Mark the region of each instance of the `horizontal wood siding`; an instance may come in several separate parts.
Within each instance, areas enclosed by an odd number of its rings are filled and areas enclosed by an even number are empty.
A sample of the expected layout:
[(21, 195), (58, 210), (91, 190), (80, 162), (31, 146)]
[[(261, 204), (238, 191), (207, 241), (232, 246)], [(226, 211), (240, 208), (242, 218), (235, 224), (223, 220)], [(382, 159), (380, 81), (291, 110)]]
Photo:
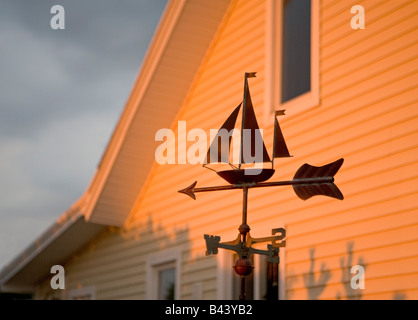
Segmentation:
[[(346, 197), (343, 202), (319, 198), (301, 202), (289, 195), (278, 209), (287, 225), (288, 238), (286, 256), (287, 298), (292, 299), (417, 299), (418, 279), (418, 75), (417, 17), (418, 7), (417, 1), (322, 1), (321, 22), (321, 106), (294, 119), (286, 119), (282, 129), (287, 133), (289, 147), (297, 160), (319, 165), (340, 157), (345, 159), (344, 165), (336, 177), (336, 182)], [(350, 27), (350, 7), (356, 4), (363, 5), (366, 13), (366, 29), (353, 31)], [(350, 267), (357, 264), (365, 266), (365, 290), (353, 290), (350, 285), (351, 278)], [(274, 191), (263, 197), (265, 210), (271, 210), (272, 203), (266, 203)]]

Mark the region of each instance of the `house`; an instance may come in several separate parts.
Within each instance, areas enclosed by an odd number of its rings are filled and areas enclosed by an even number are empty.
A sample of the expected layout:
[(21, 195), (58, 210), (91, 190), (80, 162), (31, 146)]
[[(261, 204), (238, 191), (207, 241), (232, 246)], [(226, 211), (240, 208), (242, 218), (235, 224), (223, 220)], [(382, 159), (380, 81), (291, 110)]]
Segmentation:
[[(285, 187), (250, 189), (248, 197), (248, 223), (253, 237), (269, 236), (273, 228), (285, 227), (286, 231), (286, 248), (281, 248), (279, 268), (267, 263), (263, 256), (254, 255), (254, 275), (246, 280), (249, 298), (316, 299), (418, 299), (418, 42), (418, 2), (407, 0), (310, 0), (211, 0), (175, 0), (169, 2), (129, 98), (93, 179), (82, 197), (33, 243), (1, 272), (0, 285), (3, 292), (32, 292), (35, 299), (237, 299), (239, 280), (232, 269), (235, 258), (231, 251), (220, 249), (218, 254), (206, 256), (204, 234), (220, 236), (223, 242), (236, 239), (241, 221), (242, 196), (239, 190), (198, 194), (195, 201), (177, 191), (198, 180), (198, 186), (218, 186), (226, 183), (213, 172), (184, 160), (191, 141), (176, 143), (176, 164), (158, 164), (154, 154), (162, 142), (155, 139), (157, 130), (167, 128), (178, 134), (178, 126), (185, 121), (187, 132), (195, 128), (204, 130), (217, 129), (242, 99), (244, 72), (257, 72), (257, 77), (249, 79), (254, 107), (267, 149), (272, 150), (274, 111), (286, 109), (286, 115), (278, 118), (292, 158), (276, 159), (274, 181), (291, 179), (303, 163), (320, 166), (344, 157), (344, 163), (334, 180), (344, 195), (343, 201), (327, 197), (314, 197), (305, 201), (300, 200), (289, 186)], [(65, 271), (65, 289), (51, 289), (51, 269), (53, 265), (62, 265)], [(364, 8), (364, 17), (350, 11), (356, 4)], [(357, 24), (364, 18), (365, 28), (352, 28)]]

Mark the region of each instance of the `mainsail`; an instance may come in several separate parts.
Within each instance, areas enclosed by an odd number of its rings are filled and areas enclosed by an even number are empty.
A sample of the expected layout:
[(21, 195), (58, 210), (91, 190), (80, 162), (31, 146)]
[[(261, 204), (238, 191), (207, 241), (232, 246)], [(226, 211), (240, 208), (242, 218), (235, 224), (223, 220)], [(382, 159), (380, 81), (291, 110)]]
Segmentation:
[[(237, 117), (242, 104), (242, 101), (235, 109), (227, 119), (221, 127), (217, 134), (213, 140), (207, 152), (206, 158), (204, 164), (215, 163), (229, 163), (229, 154), (232, 137), (231, 130), (234, 129)], [(227, 141), (222, 138), (225, 133), (230, 136)], [(224, 152), (222, 153), (223, 150), (228, 150), (227, 154)], [(217, 143), (217, 149), (215, 147)]]

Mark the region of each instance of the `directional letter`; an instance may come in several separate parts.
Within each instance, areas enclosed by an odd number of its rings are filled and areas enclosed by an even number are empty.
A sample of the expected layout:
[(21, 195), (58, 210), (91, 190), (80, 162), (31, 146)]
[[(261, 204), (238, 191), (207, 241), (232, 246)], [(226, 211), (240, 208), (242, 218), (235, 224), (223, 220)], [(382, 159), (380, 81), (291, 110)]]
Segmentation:
[(60, 265), (55, 265), (51, 267), (50, 273), (55, 273), (57, 274), (53, 276), (50, 282), (51, 288), (55, 290), (58, 289), (65, 289), (65, 273), (64, 268)]
[(206, 255), (215, 254), (217, 254), (220, 240), (220, 237), (218, 236), (210, 236), (205, 234), (204, 237), (204, 238), (206, 242), (207, 252), (206, 250)]
[(50, 24), (52, 29), (56, 30), (59, 29), (65, 29), (65, 14), (64, 7), (60, 5), (55, 5), (51, 7), (51, 11), (50, 12), (51, 14), (56, 13), (51, 19)]
[(363, 6), (359, 5), (356, 5), (351, 8), (351, 13), (357, 13), (351, 20), (351, 27), (353, 30), (360, 29), (365, 29), (365, 11)]

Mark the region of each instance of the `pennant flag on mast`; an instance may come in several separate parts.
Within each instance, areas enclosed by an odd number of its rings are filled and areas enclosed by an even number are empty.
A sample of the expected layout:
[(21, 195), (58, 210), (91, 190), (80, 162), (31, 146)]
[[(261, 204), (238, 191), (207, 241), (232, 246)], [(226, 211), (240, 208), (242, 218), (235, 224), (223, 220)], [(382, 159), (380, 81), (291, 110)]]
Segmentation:
[(246, 78), (251, 78), (256, 77), (256, 73), (258, 72), (248, 72), (250, 73), (245, 73)]

